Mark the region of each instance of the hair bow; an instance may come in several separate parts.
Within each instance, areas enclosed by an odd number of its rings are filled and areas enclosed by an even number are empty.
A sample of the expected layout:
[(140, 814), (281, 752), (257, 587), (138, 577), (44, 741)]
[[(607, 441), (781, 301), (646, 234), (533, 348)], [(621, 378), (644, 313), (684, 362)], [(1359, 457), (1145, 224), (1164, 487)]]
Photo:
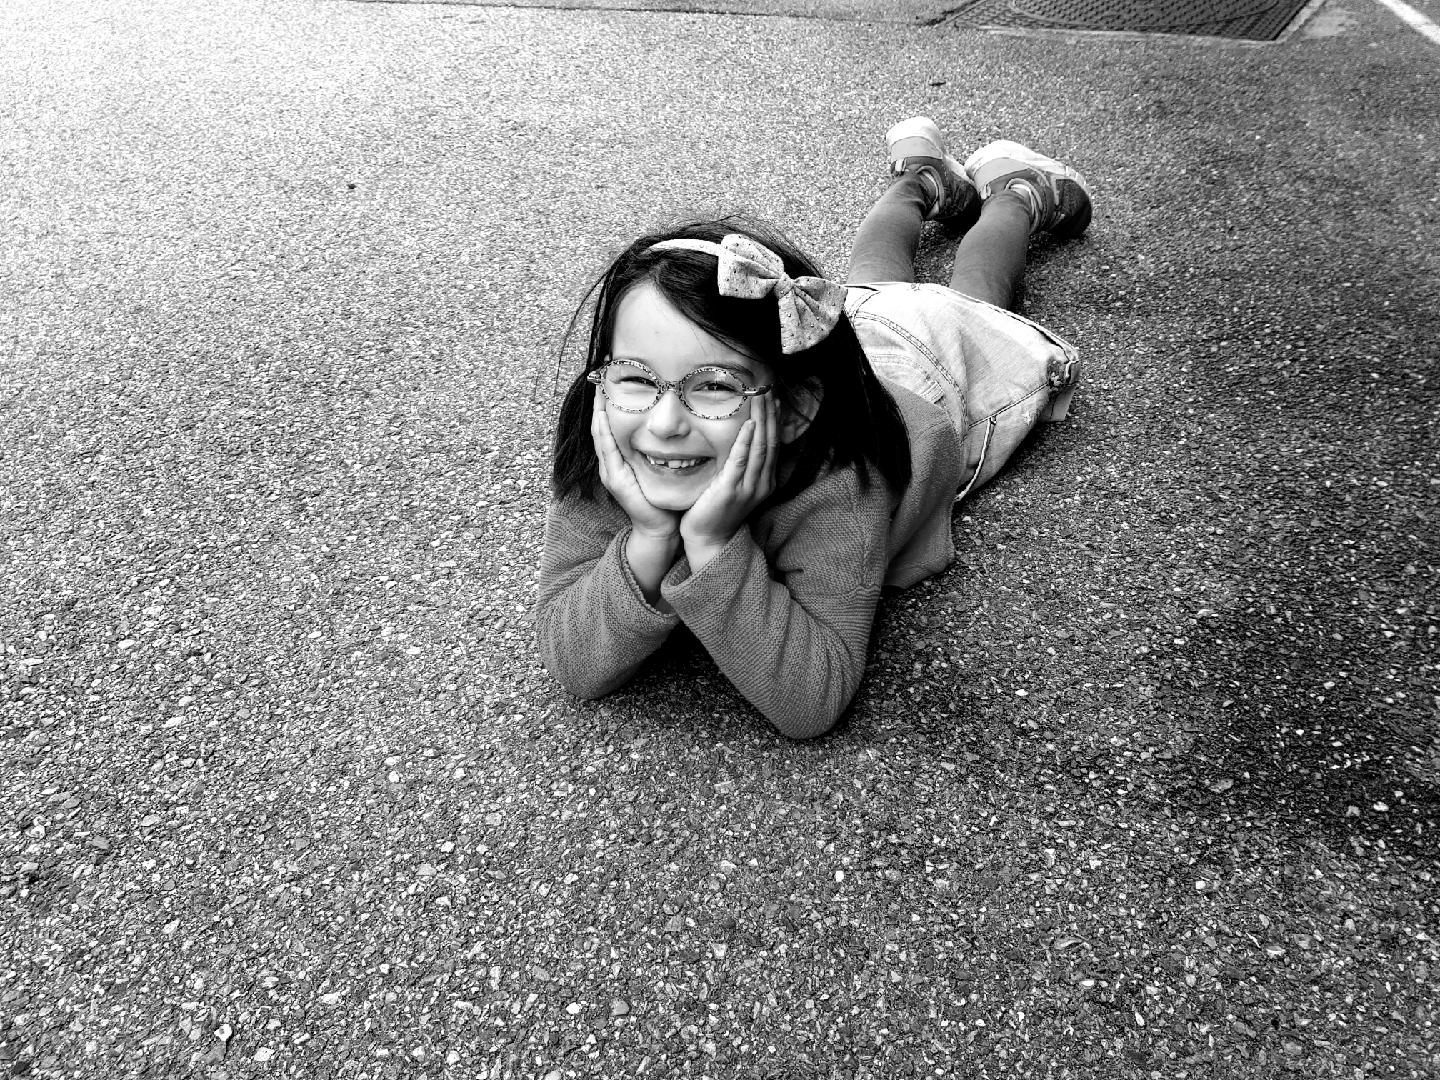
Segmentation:
[(777, 300), (782, 353), (790, 354), (810, 348), (826, 338), (836, 325), (843, 310), (845, 287), (822, 277), (806, 276), (792, 278), (785, 272), (782, 258), (770, 248), (742, 234), (730, 233), (719, 243), (695, 239), (672, 239), (656, 243), (650, 250), (671, 249), (689, 249), (714, 255), (718, 258), (717, 281), (721, 296), (757, 299), (773, 294)]

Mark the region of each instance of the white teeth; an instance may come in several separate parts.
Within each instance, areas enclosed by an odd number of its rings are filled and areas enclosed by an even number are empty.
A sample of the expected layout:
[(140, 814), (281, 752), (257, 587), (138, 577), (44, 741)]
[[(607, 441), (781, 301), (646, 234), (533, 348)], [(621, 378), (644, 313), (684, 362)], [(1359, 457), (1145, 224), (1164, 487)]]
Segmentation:
[(646, 454), (646, 460), (655, 467), (662, 467), (672, 470), (678, 470), (694, 466), (702, 462), (703, 458), (687, 459), (659, 459)]

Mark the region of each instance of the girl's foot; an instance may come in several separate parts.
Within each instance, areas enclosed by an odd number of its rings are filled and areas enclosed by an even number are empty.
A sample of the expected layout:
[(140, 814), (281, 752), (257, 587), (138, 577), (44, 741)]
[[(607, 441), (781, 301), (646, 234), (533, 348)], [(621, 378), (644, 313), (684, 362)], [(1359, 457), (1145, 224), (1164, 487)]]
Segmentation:
[(886, 134), (891, 174), (896, 176), (909, 172), (918, 173), (932, 194), (931, 208), (926, 216), (927, 220), (951, 221), (965, 217), (974, 218), (979, 213), (980, 197), (959, 161), (949, 154), (943, 135), (933, 120), (924, 116), (916, 116), (895, 125)]
[(1007, 189), (1014, 190), (1026, 198), (1030, 206), (1032, 235), (1047, 230), (1058, 238), (1067, 239), (1080, 236), (1091, 221), (1092, 211), (1089, 190), (1084, 178), (1078, 171), (1015, 142), (997, 141), (980, 148), (963, 165), (984, 199)]

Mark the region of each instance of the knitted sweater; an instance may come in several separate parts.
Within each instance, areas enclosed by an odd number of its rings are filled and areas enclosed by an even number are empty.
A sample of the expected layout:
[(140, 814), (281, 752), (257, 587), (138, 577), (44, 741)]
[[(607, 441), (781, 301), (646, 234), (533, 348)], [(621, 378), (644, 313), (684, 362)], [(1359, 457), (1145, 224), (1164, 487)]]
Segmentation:
[(691, 631), (732, 684), (783, 734), (796, 739), (820, 735), (831, 727), (855, 695), (864, 669), (871, 628), (883, 585), (906, 587), (944, 569), (954, 559), (950, 512), (965, 469), (959, 438), (944, 409), (892, 384), (909, 436), (913, 481), (898, 502), (877, 473), (865, 488), (852, 467), (825, 472), (794, 498), (763, 513), (739, 530), (717, 557), (695, 574), (683, 556), (662, 580), (661, 595), (673, 610), (665, 613), (646, 602), (623, 556), (631, 525), (625, 513), (608, 496), (601, 502), (572, 496), (550, 507), (540, 571), (536, 623), (539, 648), (546, 667), (568, 690), (585, 699), (601, 696), (625, 683), (681, 622)]

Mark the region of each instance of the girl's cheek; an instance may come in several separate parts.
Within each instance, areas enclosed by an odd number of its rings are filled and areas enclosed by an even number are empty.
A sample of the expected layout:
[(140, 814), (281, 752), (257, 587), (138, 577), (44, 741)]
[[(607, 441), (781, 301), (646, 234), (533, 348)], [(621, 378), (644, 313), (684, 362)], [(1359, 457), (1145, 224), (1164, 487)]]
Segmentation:
[(623, 446), (625, 441), (636, 426), (635, 422), (637, 418), (635, 414), (630, 414), (617, 410), (607, 405), (606, 416), (611, 429), (617, 440)]

